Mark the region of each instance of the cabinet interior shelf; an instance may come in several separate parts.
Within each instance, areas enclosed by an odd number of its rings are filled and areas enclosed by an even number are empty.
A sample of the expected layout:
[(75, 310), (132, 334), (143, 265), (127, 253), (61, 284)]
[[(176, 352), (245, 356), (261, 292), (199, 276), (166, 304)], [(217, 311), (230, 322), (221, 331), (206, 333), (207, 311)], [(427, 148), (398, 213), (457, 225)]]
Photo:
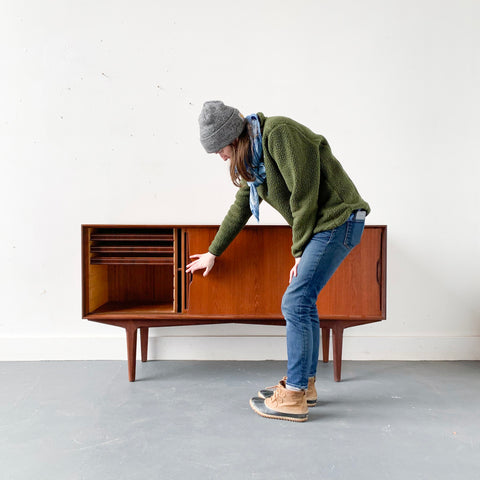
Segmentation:
[(137, 229), (139, 228), (119, 229), (112, 228), (93, 231), (90, 236), (90, 265), (168, 265), (173, 266), (175, 250), (174, 245), (174, 234), (173, 229)]
[(159, 314), (172, 313), (173, 310), (171, 302), (150, 304), (146, 303), (126, 302), (108, 302), (101, 306), (91, 313), (91, 315), (103, 315), (101, 314), (110, 315), (123, 315), (128, 316), (132, 315), (153, 314)]
[(169, 254), (173, 255), (174, 251), (173, 246), (148, 246), (126, 245), (105, 245), (101, 246), (91, 246), (91, 253), (142, 253)]
[(144, 233), (143, 232), (137, 233), (117, 233), (113, 232), (108, 234), (103, 233), (93, 234), (91, 236), (91, 241), (107, 241), (122, 242), (126, 241), (145, 242), (152, 241), (173, 242), (173, 234), (166, 234)]
[(174, 261), (173, 257), (137, 257), (139, 256), (131, 257), (105, 257), (92, 257), (91, 262), (92, 265), (167, 265), (174, 266)]

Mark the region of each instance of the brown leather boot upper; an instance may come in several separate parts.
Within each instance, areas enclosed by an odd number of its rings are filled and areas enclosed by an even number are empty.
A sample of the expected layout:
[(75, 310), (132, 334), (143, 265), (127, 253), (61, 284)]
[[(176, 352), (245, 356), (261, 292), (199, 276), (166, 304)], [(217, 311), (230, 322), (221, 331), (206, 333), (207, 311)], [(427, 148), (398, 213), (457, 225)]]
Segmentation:
[(275, 389), (273, 395), (265, 400), (265, 405), (272, 410), (283, 413), (298, 414), (304, 414), (308, 413), (308, 409), (305, 391), (291, 391), (286, 388), (285, 380), (281, 380)]
[(306, 396), (307, 402), (315, 402), (316, 404), (317, 398), (317, 393), (315, 385), (315, 377), (310, 377), (308, 380), (308, 387), (306, 391)]

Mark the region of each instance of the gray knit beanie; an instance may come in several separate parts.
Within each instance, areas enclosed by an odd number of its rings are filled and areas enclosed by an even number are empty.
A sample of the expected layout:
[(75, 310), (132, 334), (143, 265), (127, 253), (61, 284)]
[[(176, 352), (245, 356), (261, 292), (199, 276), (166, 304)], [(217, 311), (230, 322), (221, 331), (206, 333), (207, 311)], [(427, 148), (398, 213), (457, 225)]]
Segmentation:
[(226, 105), (221, 101), (206, 101), (199, 116), (200, 136), (200, 140), (207, 153), (216, 153), (226, 146), (232, 143), (242, 132), (246, 121), (237, 109)]

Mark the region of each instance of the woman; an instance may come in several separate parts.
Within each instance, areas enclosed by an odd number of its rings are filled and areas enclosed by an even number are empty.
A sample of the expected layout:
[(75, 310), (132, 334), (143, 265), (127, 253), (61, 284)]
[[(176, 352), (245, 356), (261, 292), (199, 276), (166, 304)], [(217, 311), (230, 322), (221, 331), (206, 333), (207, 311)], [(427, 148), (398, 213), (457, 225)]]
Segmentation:
[(292, 228), (292, 254), (295, 262), (289, 276), (289, 285), (283, 297), (281, 307), (286, 323), (287, 351), (287, 375), (275, 386), (262, 390), (250, 402), (252, 409), (263, 417), (303, 422), (308, 419), (308, 407), (316, 405), (317, 397), (315, 379), (319, 353), (320, 331), (316, 302), (318, 294), (353, 247), (359, 243), (364, 229), (364, 220), (370, 209), (332, 152), (326, 139), (291, 119), (284, 117), (266, 117), (261, 113), (243, 117), (238, 110), (219, 101), (209, 101), (204, 104), (199, 119), (201, 143), (208, 153), (218, 153), (224, 161), (230, 160), (230, 173), (232, 181), (239, 188), (234, 201), (207, 252), (190, 256), (196, 259), (187, 265), (187, 272), (204, 271), (204, 277), (213, 268), (215, 260), (228, 246), (245, 225), (252, 214), (259, 220), (259, 203), (264, 200), (280, 212)]

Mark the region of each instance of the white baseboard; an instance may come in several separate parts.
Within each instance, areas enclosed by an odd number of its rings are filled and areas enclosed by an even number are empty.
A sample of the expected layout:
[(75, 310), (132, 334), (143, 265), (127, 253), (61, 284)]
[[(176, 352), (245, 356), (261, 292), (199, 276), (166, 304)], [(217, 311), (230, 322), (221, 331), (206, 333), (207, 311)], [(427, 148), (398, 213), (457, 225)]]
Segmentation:
[[(148, 360), (286, 360), (285, 336), (265, 336), (149, 336)], [(480, 336), (462, 337), (412, 337), (356, 336), (350, 335), (344, 337), (343, 360), (405, 360), (410, 361), (433, 360), (480, 360)], [(127, 360), (125, 335), (112, 337), (0, 337), (0, 361), (78, 360)], [(138, 340), (137, 358), (140, 359), (140, 345)], [(330, 346), (330, 358), (332, 358), (332, 346)]]

